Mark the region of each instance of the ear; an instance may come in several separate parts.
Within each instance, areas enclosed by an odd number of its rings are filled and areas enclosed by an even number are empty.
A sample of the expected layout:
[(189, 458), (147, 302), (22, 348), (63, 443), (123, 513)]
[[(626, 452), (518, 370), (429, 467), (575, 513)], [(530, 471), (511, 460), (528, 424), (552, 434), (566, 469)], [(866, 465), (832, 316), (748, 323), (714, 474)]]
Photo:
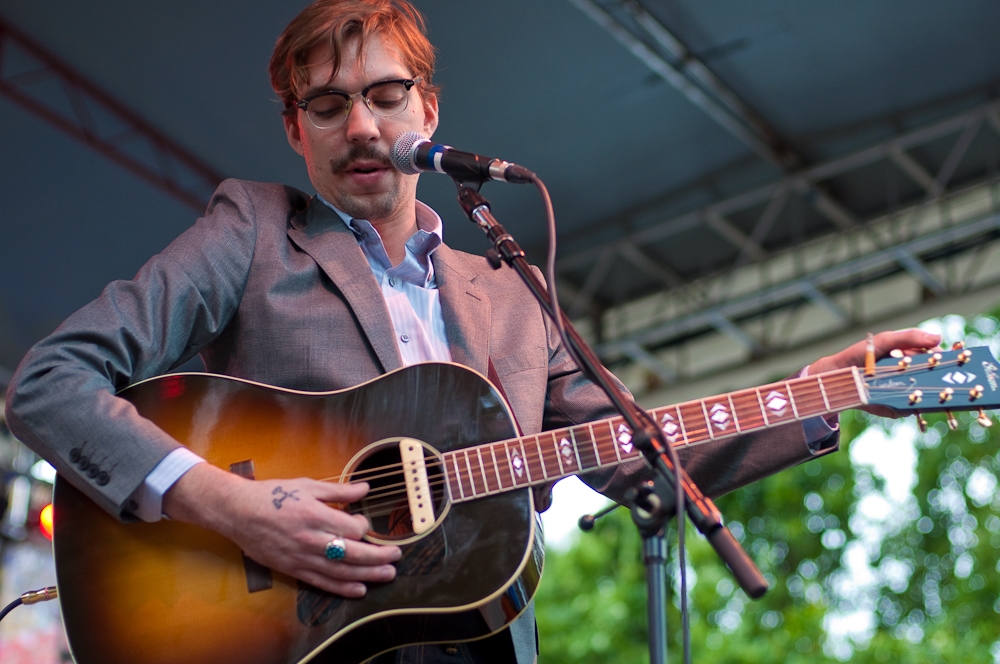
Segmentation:
[(298, 121), (298, 112), (292, 115), (283, 115), (283, 120), (287, 139), (293, 150), (301, 156), (304, 156), (303, 142), (300, 127)]
[(423, 133), (427, 138), (431, 138), (438, 125), (438, 102), (437, 95), (422, 101), (425, 115)]

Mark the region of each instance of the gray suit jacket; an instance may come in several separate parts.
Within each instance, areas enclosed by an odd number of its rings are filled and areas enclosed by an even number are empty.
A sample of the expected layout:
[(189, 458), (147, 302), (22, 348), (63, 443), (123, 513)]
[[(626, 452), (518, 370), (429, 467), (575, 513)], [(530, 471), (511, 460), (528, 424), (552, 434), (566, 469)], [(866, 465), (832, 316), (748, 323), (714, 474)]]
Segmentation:
[[(354, 235), (329, 208), (290, 187), (230, 180), (220, 186), (202, 219), (146, 264), (131, 281), (117, 281), (26, 354), (8, 390), (7, 419), (13, 433), (51, 462), (62, 475), (110, 513), (121, 517), (129, 512), (128, 498), (160, 460), (179, 445), (114, 394), (126, 385), (169, 371), (200, 352), (209, 371), (302, 390), (329, 390), (350, 387), (402, 366), (388, 310)], [(613, 415), (605, 397), (576, 371), (545, 316), (511, 269), (492, 270), (484, 258), (456, 252), (442, 244), (433, 257), (452, 358), (486, 375), (490, 359), (524, 434)], [(711, 444), (681, 453), (691, 477), (710, 495), (717, 495), (811, 457), (800, 425), (793, 424), (769, 432)], [(630, 476), (646, 473), (639, 464), (618, 471), (598, 472), (588, 478), (591, 484), (615, 497), (625, 490)]]

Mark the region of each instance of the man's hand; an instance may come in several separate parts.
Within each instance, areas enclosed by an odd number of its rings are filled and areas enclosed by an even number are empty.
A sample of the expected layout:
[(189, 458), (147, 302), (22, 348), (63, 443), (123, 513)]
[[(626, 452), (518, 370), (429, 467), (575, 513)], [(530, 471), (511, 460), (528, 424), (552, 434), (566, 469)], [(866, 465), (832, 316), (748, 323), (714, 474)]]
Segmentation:
[[(908, 355), (912, 355), (931, 350), (940, 350), (939, 345), (942, 339), (939, 335), (925, 332), (915, 328), (902, 330), (882, 332), (874, 336), (875, 356), (876, 360), (883, 358), (896, 348)], [(821, 358), (810, 365), (809, 370), (810, 375), (853, 366), (864, 366), (867, 340), (862, 340), (835, 354)], [(882, 417), (899, 417), (897, 412), (882, 406), (868, 406), (861, 409)]]
[[(366, 592), (365, 582), (389, 582), (395, 577), (395, 568), (390, 564), (401, 557), (399, 547), (374, 545), (360, 540), (369, 528), (368, 520), (362, 515), (349, 515), (326, 504), (356, 502), (368, 492), (368, 484), (344, 484), (321, 482), (310, 479), (249, 481), (206, 463), (193, 466), (164, 496), (163, 510), (170, 518), (195, 524), (215, 531), (234, 541), (249, 557), (267, 567), (294, 577), (327, 591), (347, 597), (362, 597)], [(327, 560), (324, 547), (335, 536), (343, 537), (347, 542), (345, 558), (338, 561)]]

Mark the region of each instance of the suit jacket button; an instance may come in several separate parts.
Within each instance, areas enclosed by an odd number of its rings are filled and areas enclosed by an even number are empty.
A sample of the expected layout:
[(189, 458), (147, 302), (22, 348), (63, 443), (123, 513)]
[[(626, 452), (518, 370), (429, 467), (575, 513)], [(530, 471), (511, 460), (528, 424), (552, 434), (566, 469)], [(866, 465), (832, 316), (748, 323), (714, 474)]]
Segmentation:
[(133, 512), (137, 511), (139, 507), (138, 503), (134, 500), (130, 500), (128, 503), (128, 509)]
[(69, 455), (71, 462), (76, 463), (80, 459), (81, 453), (79, 448), (72, 448)]
[(96, 478), (100, 471), (99, 467), (95, 464), (91, 464), (86, 471), (88, 476), (91, 478)]
[(109, 474), (105, 471), (101, 471), (97, 477), (97, 485), (103, 486), (108, 484), (110, 478)]
[(77, 463), (78, 467), (83, 471), (86, 472), (89, 467), (90, 462), (88, 457), (85, 455), (81, 455)]

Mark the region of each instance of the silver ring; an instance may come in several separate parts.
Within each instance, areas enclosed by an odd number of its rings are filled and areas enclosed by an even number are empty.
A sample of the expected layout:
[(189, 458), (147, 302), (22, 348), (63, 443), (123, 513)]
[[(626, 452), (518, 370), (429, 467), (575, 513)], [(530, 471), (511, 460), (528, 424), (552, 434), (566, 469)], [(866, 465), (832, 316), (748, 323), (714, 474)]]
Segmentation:
[(344, 558), (346, 554), (346, 547), (347, 543), (345, 539), (339, 536), (335, 536), (325, 545), (325, 555), (328, 560), (340, 560)]

